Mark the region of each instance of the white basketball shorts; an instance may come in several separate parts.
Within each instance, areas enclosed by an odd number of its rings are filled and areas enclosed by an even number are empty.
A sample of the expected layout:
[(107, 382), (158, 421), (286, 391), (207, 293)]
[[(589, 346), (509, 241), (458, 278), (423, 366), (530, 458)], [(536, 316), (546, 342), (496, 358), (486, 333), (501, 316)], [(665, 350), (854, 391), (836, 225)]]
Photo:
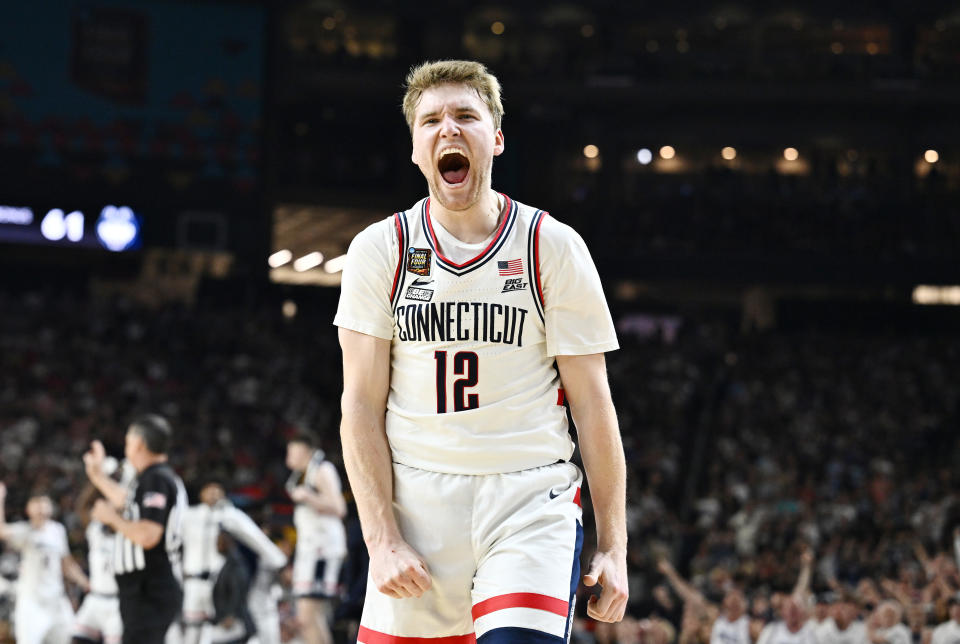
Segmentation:
[(106, 644), (118, 644), (122, 639), (122, 623), (119, 606), (119, 598), (115, 595), (102, 595), (89, 592), (85, 597), (74, 619), (73, 633), (74, 637), (96, 641), (102, 641)]
[(186, 625), (199, 625), (214, 619), (215, 613), (213, 602), (213, 591), (214, 579), (210, 578), (206, 579), (197, 577), (188, 577), (184, 580), (183, 587), (184, 596), (183, 603), (183, 620)]
[(40, 599), (23, 594), (17, 596), (14, 612), (14, 629), (15, 639), (18, 644), (40, 644), (44, 642), (52, 644), (67, 644), (70, 640), (70, 631), (74, 616), (70, 603), (66, 596)]
[(294, 558), (292, 581), (294, 595), (299, 598), (327, 599), (337, 597), (339, 590), (339, 577), (344, 558), (343, 556), (324, 556), (321, 548), (311, 546), (310, 542), (298, 540)]
[(403, 537), (424, 559), (432, 578), (432, 588), (418, 598), (393, 599), (379, 592), (369, 578), (358, 641), (364, 644), (422, 644), (424, 638), (438, 638), (444, 644), (466, 644), (498, 629), (527, 629), (568, 641), (579, 574), (579, 559), (583, 536), (580, 500), (581, 473), (575, 465), (564, 462), (519, 472), (475, 476), (437, 473), (394, 464), (394, 508)]

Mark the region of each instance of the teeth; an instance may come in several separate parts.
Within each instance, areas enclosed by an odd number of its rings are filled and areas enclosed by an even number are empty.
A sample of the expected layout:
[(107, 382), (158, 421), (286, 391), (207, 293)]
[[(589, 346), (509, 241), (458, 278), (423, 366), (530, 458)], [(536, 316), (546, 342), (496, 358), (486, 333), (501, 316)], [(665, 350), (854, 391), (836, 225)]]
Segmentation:
[(441, 158), (449, 154), (457, 153), (462, 155), (466, 157), (465, 151), (460, 148), (456, 147), (449, 147), (451, 148), (446, 148), (439, 153)]

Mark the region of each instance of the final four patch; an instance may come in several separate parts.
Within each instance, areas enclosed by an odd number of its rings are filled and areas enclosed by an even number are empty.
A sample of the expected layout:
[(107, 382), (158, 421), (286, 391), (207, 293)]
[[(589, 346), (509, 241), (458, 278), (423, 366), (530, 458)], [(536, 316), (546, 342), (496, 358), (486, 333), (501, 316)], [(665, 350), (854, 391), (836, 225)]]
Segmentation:
[(422, 276), (429, 276), (431, 268), (431, 249), (427, 248), (426, 249), (414, 248), (410, 247), (408, 251), (407, 271)]

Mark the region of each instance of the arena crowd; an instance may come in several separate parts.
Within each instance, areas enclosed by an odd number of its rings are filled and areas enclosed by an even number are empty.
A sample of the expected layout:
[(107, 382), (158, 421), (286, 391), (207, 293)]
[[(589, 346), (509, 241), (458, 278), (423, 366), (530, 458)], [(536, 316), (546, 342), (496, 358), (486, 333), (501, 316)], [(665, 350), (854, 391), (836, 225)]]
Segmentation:
[[(960, 591), (953, 537), (960, 520), (959, 440), (960, 398), (954, 375), (960, 372), (960, 335), (904, 335), (877, 328), (868, 333), (817, 329), (748, 333), (719, 319), (676, 319), (674, 325), (640, 333), (621, 316), (621, 350), (607, 357), (627, 455), (631, 601), (628, 619), (618, 626), (596, 625), (585, 618), (586, 594), (581, 595), (572, 638), (577, 642), (719, 643), (710, 636), (719, 615), (735, 616), (742, 602), (755, 643), (767, 624), (801, 625), (816, 644), (826, 644), (838, 622), (863, 620), (863, 644), (951, 644), (960, 628), (950, 607)], [(120, 456), (125, 426), (135, 414), (149, 409), (167, 416), (179, 434), (171, 460), (190, 488), (213, 473), (228, 482), (228, 494), (289, 554), (295, 542), (284, 462), (285, 441), (301, 428), (319, 433), (328, 456), (339, 461), (339, 352), (333, 326), (318, 312), (285, 319), (276, 306), (216, 306), (201, 299), (194, 309), (171, 304), (153, 308), (53, 289), (42, 292), (0, 292), (0, 434), (0, 479), (8, 485), (7, 517), (18, 519), (30, 494), (45, 491), (55, 500), (76, 557), (84, 562), (83, 530), (75, 507), (85, 479), (80, 457), (93, 437), (103, 439), (112, 454)], [(337, 628), (342, 639), (358, 616), (363, 548), (353, 519), (353, 562), (344, 578)], [(15, 553), (5, 549), (0, 559), (3, 620), (9, 617), (16, 566)], [(282, 604), (286, 639), (298, 637), (288, 598)], [(950, 638), (934, 628), (955, 618)], [(770, 629), (763, 644), (787, 643)]]

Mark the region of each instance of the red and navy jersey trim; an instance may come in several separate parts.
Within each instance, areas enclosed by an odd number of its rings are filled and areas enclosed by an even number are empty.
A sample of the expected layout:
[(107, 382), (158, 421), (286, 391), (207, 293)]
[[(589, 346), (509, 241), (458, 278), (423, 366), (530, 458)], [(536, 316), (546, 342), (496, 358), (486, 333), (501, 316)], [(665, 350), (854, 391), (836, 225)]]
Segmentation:
[(394, 222), (397, 234), (399, 255), (391, 293), (391, 305), (394, 310), (399, 303), (405, 280), (407, 256), (407, 242), (409, 239), (409, 234), (406, 213), (400, 212), (394, 214)]
[(531, 285), (531, 291), (537, 312), (542, 322), (545, 322), (545, 308), (540, 276), (539, 247), (539, 237), (540, 227), (544, 219), (549, 213), (538, 209), (530, 223), (528, 234), (528, 255), (527, 268), (529, 281)]
[(440, 252), (429, 214), (430, 198), (425, 200), (421, 209), (422, 224), (429, 244), (435, 255), (439, 267), (457, 276), (469, 273), (488, 263), (496, 254), (508, 239), (517, 218), (518, 206), (507, 195), (502, 195), (505, 200), (506, 213), (494, 238), (482, 252), (472, 259), (462, 264), (458, 264), (447, 258)]

